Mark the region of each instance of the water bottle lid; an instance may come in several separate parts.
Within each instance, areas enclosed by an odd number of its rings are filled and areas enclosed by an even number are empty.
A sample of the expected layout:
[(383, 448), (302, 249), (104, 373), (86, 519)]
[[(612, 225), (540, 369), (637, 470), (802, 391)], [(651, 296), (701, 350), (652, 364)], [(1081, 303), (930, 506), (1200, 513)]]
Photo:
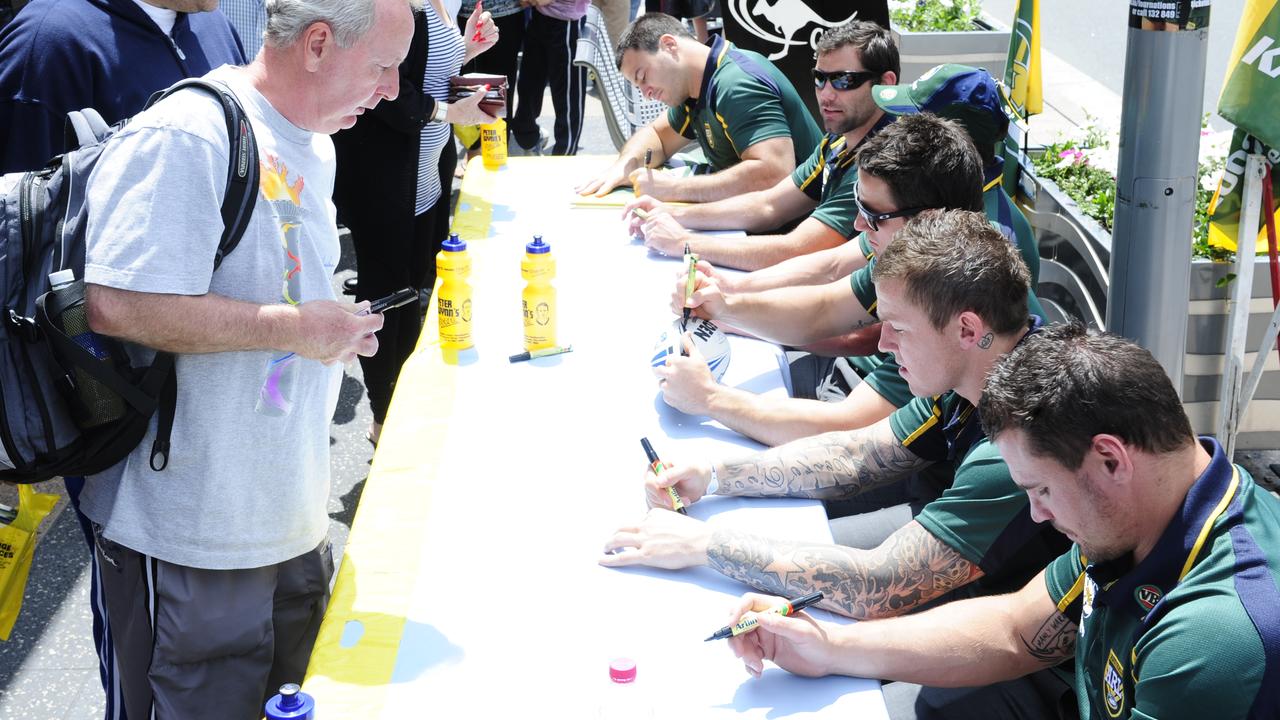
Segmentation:
[(526, 244), (526, 252), (529, 254), (545, 254), (550, 253), (551, 249), (549, 244), (545, 243), (541, 235), (535, 235), (533, 241), (530, 243)]
[(268, 700), (264, 709), (267, 720), (315, 720), (315, 704), (313, 698), (302, 692), (298, 684), (289, 683), (280, 687), (279, 693)]
[(464, 251), (468, 248), (466, 242), (461, 240), (458, 233), (451, 233), (448, 239), (442, 244), (442, 249), (447, 252), (457, 252)]
[(631, 658), (616, 658), (610, 661), (610, 678), (613, 682), (622, 684), (634, 682), (636, 678), (636, 663)]
[(279, 705), (280, 709), (285, 710), (291, 710), (298, 707), (302, 704), (302, 700), (298, 695), (300, 691), (300, 685), (293, 683), (289, 683), (279, 687), (279, 694), (281, 698)]
[(64, 269), (49, 274), (48, 278), (51, 285), (55, 287), (64, 284), (74, 282), (75, 278), (74, 270), (70, 269)]

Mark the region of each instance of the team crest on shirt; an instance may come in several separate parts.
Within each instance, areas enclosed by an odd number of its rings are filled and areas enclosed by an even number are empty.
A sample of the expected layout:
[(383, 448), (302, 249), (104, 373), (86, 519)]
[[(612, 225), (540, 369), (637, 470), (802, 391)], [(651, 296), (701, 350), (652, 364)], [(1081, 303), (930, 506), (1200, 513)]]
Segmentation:
[(1122, 665), (1113, 650), (1108, 652), (1108, 657), (1103, 676), (1103, 693), (1108, 714), (1113, 718), (1119, 718), (1124, 708), (1125, 700), (1124, 673)]
[(1161, 589), (1153, 585), (1148, 584), (1137, 587), (1134, 592), (1134, 596), (1137, 601), (1144, 610), (1149, 611), (1162, 599), (1163, 593)]
[(714, 149), (715, 147), (714, 138), (710, 124), (708, 122), (704, 122), (704, 135), (708, 144), (710, 148)]

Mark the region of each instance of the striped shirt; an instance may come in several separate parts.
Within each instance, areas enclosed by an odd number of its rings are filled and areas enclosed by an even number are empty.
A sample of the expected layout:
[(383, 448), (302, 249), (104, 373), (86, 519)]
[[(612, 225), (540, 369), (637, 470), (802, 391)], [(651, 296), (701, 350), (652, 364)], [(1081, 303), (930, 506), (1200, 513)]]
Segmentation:
[[(457, 27), (441, 20), (431, 3), (425, 3), (425, 10), (427, 21), (429, 51), (424, 76), (424, 93), (443, 103), (447, 99), (449, 79), (460, 71), (465, 51), (465, 44)], [(438, 166), (443, 146), (452, 138), (452, 125), (448, 123), (426, 123), (421, 132), (415, 214), (423, 214), (435, 204), (442, 192)]]

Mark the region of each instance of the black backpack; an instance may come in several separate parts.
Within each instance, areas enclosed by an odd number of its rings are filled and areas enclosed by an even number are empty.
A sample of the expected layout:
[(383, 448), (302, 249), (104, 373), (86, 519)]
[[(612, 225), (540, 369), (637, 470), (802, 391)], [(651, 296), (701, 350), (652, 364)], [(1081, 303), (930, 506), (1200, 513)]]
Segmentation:
[[(96, 112), (88, 110), (70, 114), (68, 131), (80, 143), (78, 148), (55, 158), (42, 170), (0, 176), (0, 367), (0, 480), (22, 483), (99, 473), (126, 458), (145, 436), (152, 416), (159, 411), (157, 436), (151, 453), (151, 467), (158, 471), (166, 467), (176, 400), (176, 377), (173, 354), (158, 351), (149, 367), (133, 367), (120, 341), (91, 333), (84, 318), (86, 184), (107, 142), (127, 121), (108, 127)], [(231, 151), (227, 190), (221, 207), (224, 229), (214, 263), (214, 270), (242, 237), (258, 197), (259, 169), (256, 142), (242, 107), (225, 85), (189, 78), (151, 96), (147, 108), (185, 87), (207, 92), (219, 100), (225, 115)], [(61, 270), (72, 270), (76, 280), (52, 289), (49, 274)]]

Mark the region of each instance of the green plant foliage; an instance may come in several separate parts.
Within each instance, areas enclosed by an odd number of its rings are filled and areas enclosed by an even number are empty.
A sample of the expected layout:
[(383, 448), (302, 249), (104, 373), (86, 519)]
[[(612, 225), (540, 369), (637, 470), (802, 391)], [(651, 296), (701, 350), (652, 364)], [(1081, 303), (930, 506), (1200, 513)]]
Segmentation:
[(901, 2), (890, 2), (891, 27), (899, 31), (931, 32), (968, 31), (974, 29), (974, 23), (981, 11), (981, 0), (908, 0)]
[[(1032, 158), (1036, 176), (1052, 180), (1077, 204), (1084, 213), (1095, 220), (1108, 232), (1112, 231), (1116, 190), (1116, 181), (1109, 171), (1090, 165), (1085, 155), (1086, 150), (1107, 146), (1108, 142), (1102, 131), (1095, 126), (1090, 126), (1081, 140), (1066, 140), (1049, 145), (1043, 153)], [(1192, 237), (1193, 257), (1222, 261), (1234, 260), (1234, 253), (1208, 245), (1209, 218), (1207, 207), (1214, 192), (1204, 189), (1202, 181), (1206, 176), (1216, 179), (1225, 163), (1221, 158), (1199, 165), (1197, 184), (1197, 194)]]

